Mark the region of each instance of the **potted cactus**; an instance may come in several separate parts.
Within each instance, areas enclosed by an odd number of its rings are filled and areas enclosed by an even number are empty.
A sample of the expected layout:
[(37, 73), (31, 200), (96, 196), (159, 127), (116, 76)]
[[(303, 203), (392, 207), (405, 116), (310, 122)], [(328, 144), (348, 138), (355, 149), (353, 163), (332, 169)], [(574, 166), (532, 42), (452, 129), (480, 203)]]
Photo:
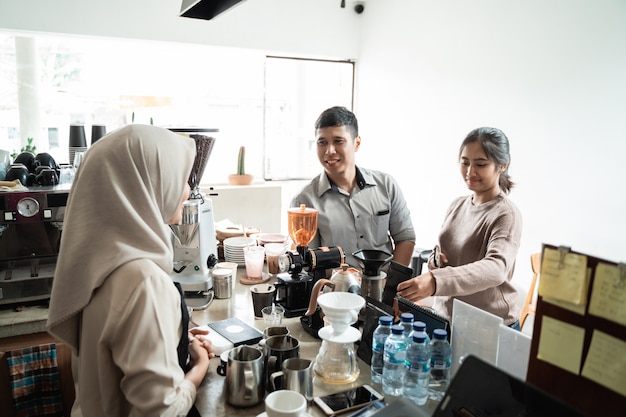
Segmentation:
[(252, 184), (253, 176), (245, 173), (245, 146), (240, 146), (239, 150), (237, 162), (237, 169), (236, 174), (229, 174), (229, 184), (234, 185), (247, 185)]

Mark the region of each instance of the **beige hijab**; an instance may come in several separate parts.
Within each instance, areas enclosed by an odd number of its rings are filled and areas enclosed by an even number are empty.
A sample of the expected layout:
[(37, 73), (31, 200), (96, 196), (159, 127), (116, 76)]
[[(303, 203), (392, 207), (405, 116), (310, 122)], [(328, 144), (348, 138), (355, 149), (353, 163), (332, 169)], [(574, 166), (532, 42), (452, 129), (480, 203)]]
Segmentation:
[(195, 146), (192, 140), (158, 127), (132, 124), (115, 131), (101, 139), (88, 150), (72, 184), (64, 219), (60, 250), (53, 282), (47, 326), (49, 333), (78, 350), (80, 312), (89, 303), (93, 293), (116, 268), (135, 259), (150, 259), (169, 274), (172, 269), (171, 231), (165, 223), (172, 218), (178, 207), (195, 158)]

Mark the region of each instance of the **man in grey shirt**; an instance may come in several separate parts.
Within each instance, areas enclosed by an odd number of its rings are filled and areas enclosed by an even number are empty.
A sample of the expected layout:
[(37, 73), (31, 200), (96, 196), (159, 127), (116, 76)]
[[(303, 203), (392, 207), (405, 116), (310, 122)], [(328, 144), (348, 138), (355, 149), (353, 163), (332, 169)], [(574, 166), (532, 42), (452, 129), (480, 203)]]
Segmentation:
[(303, 188), (291, 201), (291, 207), (297, 207), (302, 204), (319, 210), (318, 219), (318, 232), (308, 247), (331, 246), (341, 246), (346, 254), (346, 262), (353, 266), (359, 266), (352, 253), (361, 249), (371, 249), (382, 250), (393, 254), (395, 261), (408, 266), (411, 262), (415, 239), (415, 234), (407, 204), (397, 182), (387, 173), (356, 167), (355, 155), (361, 144), (361, 139), (358, 133), (358, 123), (354, 113), (343, 107), (333, 107), (326, 110), (320, 115), (315, 124), (317, 154), (324, 171)]

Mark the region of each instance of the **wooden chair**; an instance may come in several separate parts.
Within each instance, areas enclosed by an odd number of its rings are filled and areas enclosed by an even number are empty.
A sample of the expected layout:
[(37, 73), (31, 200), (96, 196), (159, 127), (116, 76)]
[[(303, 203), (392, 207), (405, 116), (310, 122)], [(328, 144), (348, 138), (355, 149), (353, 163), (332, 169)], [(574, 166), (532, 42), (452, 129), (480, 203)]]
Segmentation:
[(525, 321), (529, 314), (534, 316), (536, 307), (535, 290), (541, 268), (541, 253), (534, 253), (530, 255), (531, 267), (533, 274), (529, 290), (523, 306), (519, 321), (520, 321), (520, 328), (523, 328)]

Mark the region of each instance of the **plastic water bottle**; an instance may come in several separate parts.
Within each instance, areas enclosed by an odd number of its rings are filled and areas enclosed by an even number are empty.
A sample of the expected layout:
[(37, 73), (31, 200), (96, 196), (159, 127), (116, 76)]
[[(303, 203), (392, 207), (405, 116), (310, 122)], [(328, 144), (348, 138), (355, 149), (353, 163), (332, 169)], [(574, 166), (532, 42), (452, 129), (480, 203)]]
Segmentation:
[(431, 398), (437, 401), (441, 401), (448, 387), (450, 377), (451, 355), (451, 348), (447, 338), (447, 331), (443, 329), (435, 329), (433, 332), (433, 338), (431, 341), (431, 367), (430, 371), (431, 375), (429, 386), (429, 394)]
[(392, 332), (385, 343), (384, 350), (384, 363), (382, 379), (383, 394), (391, 396), (401, 396), (403, 391), (404, 373), (404, 368), (406, 357), (406, 352), (407, 348), (406, 341), (404, 334), (404, 327), (401, 325), (396, 325), (392, 326)]
[(411, 342), (410, 333), (412, 332), (412, 328), (414, 320), (414, 316), (413, 314), (408, 312), (405, 312), (401, 314), (400, 319), (400, 323), (404, 328), (404, 333), (407, 345), (408, 346)]
[(420, 321), (414, 321), (413, 325), (413, 329), (410, 335), (410, 340), (412, 340), (414, 335), (417, 333), (424, 333), (425, 337), (425, 343), (430, 346), (430, 338), (428, 335), (427, 330), (427, 326), (424, 322)]
[(406, 356), (403, 395), (418, 405), (425, 404), (429, 396), (430, 364), (431, 358), (430, 345), (426, 343), (426, 333), (422, 332), (418, 332), (413, 334), (411, 344), (408, 346)]
[(378, 327), (374, 330), (372, 338), (371, 376), (373, 383), (382, 384), (383, 360), (384, 345), (391, 332), (391, 328), (393, 320), (392, 316), (380, 316), (378, 322)]

